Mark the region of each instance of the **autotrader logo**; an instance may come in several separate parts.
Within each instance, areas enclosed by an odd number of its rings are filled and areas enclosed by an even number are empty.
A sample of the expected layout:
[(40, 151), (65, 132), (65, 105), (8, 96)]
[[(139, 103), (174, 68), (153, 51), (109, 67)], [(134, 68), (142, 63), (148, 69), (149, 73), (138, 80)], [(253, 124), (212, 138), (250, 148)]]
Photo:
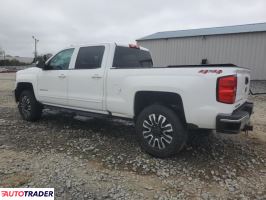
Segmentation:
[(12, 200), (24, 200), (28, 199), (33, 200), (37, 199), (40, 200), (54, 200), (54, 188), (0, 188), (0, 194), (1, 200), (7, 200), (5, 199)]

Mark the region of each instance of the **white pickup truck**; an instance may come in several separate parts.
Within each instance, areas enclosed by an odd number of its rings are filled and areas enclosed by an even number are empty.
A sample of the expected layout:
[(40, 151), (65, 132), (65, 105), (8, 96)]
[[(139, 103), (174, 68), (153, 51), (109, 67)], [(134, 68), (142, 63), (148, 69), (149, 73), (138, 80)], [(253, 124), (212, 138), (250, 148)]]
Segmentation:
[(150, 53), (147, 49), (133, 45), (119, 45), (115, 43), (105, 43), (72, 47), (64, 49), (39, 66), (18, 71), (16, 75), (16, 82), (15, 97), (22, 118), (29, 121), (36, 121), (41, 117), (43, 108), (58, 109), (74, 113), (78, 115), (85, 115), (115, 117), (125, 118), (135, 121), (136, 135), (143, 150), (156, 157), (167, 157), (179, 152), (186, 143), (188, 129), (205, 129), (228, 133), (237, 133), (243, 130), (252, 130), (249, 120), (253, 109), (253, 103), (247, 101), (248, 97), (250, 81), (250, 70), (229, 64), (188, 66), (154, 67)]

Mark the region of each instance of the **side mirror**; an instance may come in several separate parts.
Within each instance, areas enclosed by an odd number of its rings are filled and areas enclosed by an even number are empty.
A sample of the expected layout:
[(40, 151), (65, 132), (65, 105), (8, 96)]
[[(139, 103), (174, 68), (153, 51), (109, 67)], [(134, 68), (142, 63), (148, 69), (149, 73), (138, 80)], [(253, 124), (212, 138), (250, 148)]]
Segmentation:
[(50, 68), (44, 63), (52, 56), (49, 54), (47, 55), (45, 55), (37, 57), (35, 61), (37, 62), (33, 63), (34, 66), (40, 68), (44, 70), (48, 70)]
[(43, 60), (38, 60), (36, 63), (36, 67), (43, 69), (45, 68), (45, 61)]

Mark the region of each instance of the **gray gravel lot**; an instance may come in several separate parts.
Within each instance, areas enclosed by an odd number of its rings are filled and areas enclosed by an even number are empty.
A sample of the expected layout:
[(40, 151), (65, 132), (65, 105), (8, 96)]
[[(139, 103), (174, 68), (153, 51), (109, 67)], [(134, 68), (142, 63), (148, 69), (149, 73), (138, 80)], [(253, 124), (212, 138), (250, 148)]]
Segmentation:
[(250, 88), (252, 95), (253, 93), (262, 94), (260, 93), (266, 94), (266, 80), (262, 80), (258, 81), (251, 81), (251, 85)]
[(214, 133), (207, 137), (198, 137), (190, 140), (185, 149), (181, 153), (174, 157), (166, 159), (160, 159), (154, 158), (142, 152), (136, 142), (133, 124), (122, 120), (108, 120), (69, 116), (54, 112), (45, 112), (42, 120), (35, 123), (24, 122), (20, 117), (13, 99), (12, 90), (14, 83), (14, 74), (0, 74), (0, 187), (55, 187), (56, 199), (188, 199), (266, 199), (266, 95), (252, 96), (251, 99), (256, 102), (255, 113), (252, 118), (255, 127), (254, 131), (248, 134), (228, 135)]

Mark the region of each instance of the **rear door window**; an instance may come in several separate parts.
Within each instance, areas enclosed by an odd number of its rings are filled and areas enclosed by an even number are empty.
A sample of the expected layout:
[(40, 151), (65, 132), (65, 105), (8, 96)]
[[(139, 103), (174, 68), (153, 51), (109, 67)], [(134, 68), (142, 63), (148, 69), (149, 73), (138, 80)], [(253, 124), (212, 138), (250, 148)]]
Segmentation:
[(79, 50), (76, 61), (75, 65), (75, 69), (93, 69), (100, 68), (101, 66), (102, 61), (105, 47), (103, 46), (91, 46), (87, 47), (81, 47)]
[(113, 67), (116, 68), (143, 68), (152, 67), (153, 65), (151, 56), (149, 52), (136, 48), (131, 48), (127, 47), (117, 46), (115, 50), (115, 53), (113, 63)]

